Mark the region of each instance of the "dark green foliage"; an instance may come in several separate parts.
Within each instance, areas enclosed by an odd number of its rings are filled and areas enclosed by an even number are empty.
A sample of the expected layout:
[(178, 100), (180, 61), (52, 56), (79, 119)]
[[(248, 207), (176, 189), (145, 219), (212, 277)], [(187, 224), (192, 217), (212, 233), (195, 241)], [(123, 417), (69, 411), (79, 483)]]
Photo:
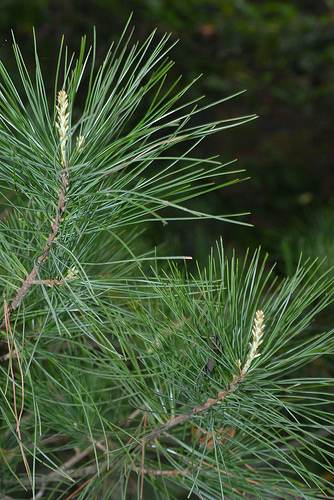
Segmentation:
[[(141, 44), (133, 43), (127, 26), (120, 39), (101, 59), (94, 42), (88, 50), (83, 37), (77, 59), (62, 44), (55, 60), (52, 92), (44, 81), (41, 60), (34, 42), (34, 71), (29, 70), (14, 40), (14, 56), (20, 80), (16, 85), (2, 63), (0, 67), (0, 144), (3, 215), (0, 224), (0, 282), (3, 288), (0, 348), (0, 493), (4, 498), (87, 499), (169, 499), (182, 497), (208, 499), (316, 499), (333, 497), (333, 377), (326, 364), (333, 351), (333, 327), (321, 326), (327, 306), (333, 305), (334, 283), (331, 269), (321, 268), (315, 259), (292, 265), (289, 277), (281, 280), (260, 251), (246, 253), (246, 258), (226, 257), (222, 243), (193, 274), (187, 268), (187, 257), (162, 258), (144, 244), (140, 228), (152, 224), (173, 226), (177, 220), (196, 221), (241, 222), (237, 215), (210, 214), (199, 202), (201, 195), (234, 190), (238, 171), (220, 163), (211, 154), (204, 160), (197, 157), (197, 146), (205, 139), (253, 119), (253, 115), (205, 121), (215, 108), (200, 99), (191, 84), (180, 85), (179, 78), (168, 79), (173, 66), (167, 55), (174, 43), (153, 33)], [(243, 2), (242, 16), (264, 16)], [(226, 2), (226, 16), (238, 4)], [(185, 13), (191, 2), (177, 8)], [(228, 105), (223, 98), (216, 105)]]

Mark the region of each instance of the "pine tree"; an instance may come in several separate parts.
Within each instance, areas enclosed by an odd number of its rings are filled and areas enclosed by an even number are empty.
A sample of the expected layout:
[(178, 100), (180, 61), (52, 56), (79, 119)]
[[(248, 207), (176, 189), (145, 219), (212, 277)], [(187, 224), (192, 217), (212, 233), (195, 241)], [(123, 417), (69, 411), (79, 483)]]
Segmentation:
[(184, 99), (190, 85), (180, 88), (180, 81), (168, 84), (167, 75), (173, 63), (166, 57), (172, 46), (166, 36), (157, 41), (154, 32), (142, 46), (132, 44), (128, 24), (117, 46), (109, 50), (101, 66), (96, 68), (96, 41), (87, 51), (84, 37), (78, 57), (70, 56), (62, 40), (55, 76), (54, 97), (48, 100), (34, 37), (36, 74), (31, 77), (15, 39), (13, 47), (19, 75), (21, 91), (0, 62), (0, 169), (3, 205), (0, 239), (0, 280), (3, 288), (0, 369), (1, 449), (0, 498), (69, 499), (171, 499), (175, 498), (226, 499), (306, 499), (333, 498), (333, 378), (325, 376), (327, 355), (333, 353), (333, 330), (320, 331), (313, 319), (333, 301), (333, 278), (315, 262), (300, 263), (290, 278), (279, 279), (260, 252), (226, 258), (221, 240), (209, 256), (207, 265), (193, 273), (187, 270), (187, 258), (162, 259), (155, 251), (143, 250), (142, 230), (148, 223), (171, 224), (177, 219), (204, 219), (212, 217), (225, 222), (237, 222), (234, 216), (205, 214), (190, 208), (186, 201), (231, 184), (230, 174), (239, 172), (213, 158), (198, 159), (192, 151), (207, 136), (254, 119), (250, 116), (197, 125), (193, 118), (210, 107)]

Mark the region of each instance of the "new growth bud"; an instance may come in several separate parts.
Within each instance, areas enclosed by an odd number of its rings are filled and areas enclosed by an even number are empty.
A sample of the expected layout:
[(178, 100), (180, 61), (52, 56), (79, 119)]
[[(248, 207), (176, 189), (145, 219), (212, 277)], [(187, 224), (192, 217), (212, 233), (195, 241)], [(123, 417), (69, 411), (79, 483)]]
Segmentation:
[(264, 321), (264, 314), (262, 310), (258, 310), (255, 315), (253, 328), (252, 332), (253, 336), (253, 342), (249, 343), (250, 347), (250, 351), (247, 356), (247, 360), (242, 370), (241, 368), (241, 364), (240, 360), (237, 360), (236, 363), (239, 369), (240, 377), (244, 377), (250, 367), (252, 362), (255, 358), (261, 355), (257, 352), (259, 347), (263, 341), (262, 339), (264, 331), (265, 326)]

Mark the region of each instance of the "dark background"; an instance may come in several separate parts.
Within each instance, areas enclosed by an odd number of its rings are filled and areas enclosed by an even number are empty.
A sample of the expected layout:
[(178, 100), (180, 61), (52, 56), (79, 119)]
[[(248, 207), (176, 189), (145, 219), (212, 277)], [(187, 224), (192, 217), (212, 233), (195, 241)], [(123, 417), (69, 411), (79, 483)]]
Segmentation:
[(260, 118), (245, 125), (222, 132), (205, 140), (198, 155), (209, 157), (218, 154), (223, 162), (238, 158), (237, 168), (245, 169), (248, 180), (197, 200), (196, 205), (199, 210), (220, 214), (252, 212), (241, 220), (254, 224), (253, 228), (220, 223), (213, 221), (169, 224), (166, 228), (155, 227), (148, 230), (147, 237), (152, 244), (164, 243), (174, 251), (192, 255), (202, 261), (217, 238), (222, 235), (227, 248), (235, 247), (241, 251), (261, 245), (278, 263), (278, 268), (284, 275), (298, 259), (299, 249), (310, 255), (329, 255), (329, 261), (334, 261), (333, 225), (334, 221), (333, 129), (334, 109), (334, 0), (316, 0), (273, 1), (265, 0), (71, 0), (0, 0), (0, 58), (14, 79), (15, 65), (11, 45), (13, 30), (28, 66), (34, 67), (32, 36), (32, 27), (35, 27), (45, 77), (51, 89), (61, 36), (65, 34), (65, 42), (73, 51), (79, 48), (81, 36), (87, 34), (88, 42), (92, 40), (93, 27), (96, 26), (99, 55), (101, 59), (112, 41), (118, 39), (129, 16), (133, 11), (132, 23), (135, 27), (134, 40), (144, 41), (155, 27), (160, 35), (171, 31), (171, 41), (180, 40), (170, 55), (176, 63), (171, 73), (182, 74), (184, 85), (203, 72), (201, 78), (190, 92), (189, 99), (204, 94), (208, 103), (246, 89), (247, 92), (210, 110), (207, 120), (212, 120), (256, 113)]

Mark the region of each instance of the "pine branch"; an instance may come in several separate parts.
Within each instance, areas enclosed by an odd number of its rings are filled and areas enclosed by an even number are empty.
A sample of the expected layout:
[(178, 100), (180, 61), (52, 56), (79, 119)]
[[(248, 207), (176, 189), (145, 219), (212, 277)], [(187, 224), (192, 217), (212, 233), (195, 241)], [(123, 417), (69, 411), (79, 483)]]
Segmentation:
[[(158, 436), (164, 434), (175, 426), (183, 424), (197, 416), (199, 416), (211, 409), (214, 405), (221, 404), (226, 397), (236, 391), (238, 387), (238, 384), (242, 382), (251, 365), (253, 359), (261, 355), (257, 352), (258, 346), (262, 343), (261, 339), (263, 335), (265, 325), (263, 324), (264, 318), (263, 311), (258, 310), (256, 313), (254, 320), (253, 337), (254, 339), (252, 344), (250, 344), (250, 352), (247, 357), (247, 360), (243, 368), (239, 370), (239, 375), (234, 376), (230, 383), (228, 385), (228, 390), (218, 392), (217, 398), (210, 398), (201, 406), (195, 407), (188, 413), (179, 415), (168, 420), (161, 428), (154, 431), (148, 436), (142, 438), (142, 442), (148, 442), (154, 439)], [(238, 367), (242, 366), (239, 359), (236, 363)]]
[[(58, 280), (35, 280), (38, 275), (40, 266), (44, 263), (47, 258), (50, 251), (52, 242), (54, 242), (60, 230), (67, 201), (66, 197), (68, 190), (68, 182), (69, 174), (68, 165), (66, 159), (66, 143), (68, 139), (68, 127), (69, 113), (65, 113), (68, 107), (68, 97), (65, 91), (61, 90), (58, 94), (58, 106), (56, 107), (58, 114), (58, 120), (55, 124), (59, 132), (60, 142), (60, 148), (61, 164), (63, 171), (60, 175), (61, 179), (61, 186), (58, 193), (58, 204), (56, 210), (56, 215), (52, 222), (51, 228), (51, 232), (47, 238), (46, 243), (33, 268), (26, 278), (20, 289), (8, 308), (8, 319), (10, 319), (15, 311), (19, 306), (33, 284), (45, 284), (49, 286), (56, 284), (61, 285), (64, 279)], [(5, 316), (0, 323), (0, 331), (5, 324)]]
[[(0, 283), (17, 294), (8, 307), (4, 299), (5, 316), (0, 327), (6, 326), (8, 352), (0, 358), (1, 431), (0, 466), (8, 493), (29, 487), (35, 499), (49, 495), (89, 498), (107, 493), (123, 500), (132, 493), (144, 499), (148, 482), (157, 498), (172, 498), (171, 484), (202, 498), (251, 499), (306, 498), (310, 500), (334, 493), (326, 474), (331, 472), (331, 437), (334, 432), (332, 378), (312, 374), (315, 359), (324, 372), (324, 356), (332, 352), (334, 330), (321, 331), (312, 321), (334, 298), (334, 283), (313, 263), (298, 266), (289, 279), (278, 280), (257, 251), (250, 259), (225, 258), (222, 242), (218, 249), (218, 261), (213, 251), (204, 270), (198, 266), (196, 277), (172, 263), (163, 271), (158, 270), (162, 258), (148, 252), (144, 242), (137, 242), (138, 222), (176, 220), (170, 210), (178, 210), (185, 220), (213, 217), (220, 221), (230, 220), (232, 216), (212, 215), (188, 207), (186, 201), (237, 181), (219, 182), (217, 177), (233, 173), (213, 158), (193, 158), (193, 151), (205, 136), (254, 119), (250, 116), (193, 126), (191, 120), (201, 110), (197, 100), (185, 103), (183, 98), (190, 85), (178, 90), (179, 79), (167, 89), (166, 75), (172, 63), (167, 60), (166, 36), (155, 45), (154, 33), (142, 46), (128, 47), (130, 37), (108, 52), (100, 68), (95, 68), (95, 42), (86, 55), (84, 38), (77, 61), (60, 52), (56, 73), (55, 91), (54, 104), (50, 113), (35, 42), (36, 77), (33, 82), (14, 40), (14, 52), (25, 96), (21, 96), (1, 63), (0, 118), (1, 181), (4, 185), (8, 212), (0, 224)], [(31, 290), (31, 299), (14, 327), (9, 323)], [(82, 104), (77, 93), (87, 75), (87, 98)], [(31, 256), (37, 256), (32, 267)], [(92, 67), (87, 70), (92, 55)]]

